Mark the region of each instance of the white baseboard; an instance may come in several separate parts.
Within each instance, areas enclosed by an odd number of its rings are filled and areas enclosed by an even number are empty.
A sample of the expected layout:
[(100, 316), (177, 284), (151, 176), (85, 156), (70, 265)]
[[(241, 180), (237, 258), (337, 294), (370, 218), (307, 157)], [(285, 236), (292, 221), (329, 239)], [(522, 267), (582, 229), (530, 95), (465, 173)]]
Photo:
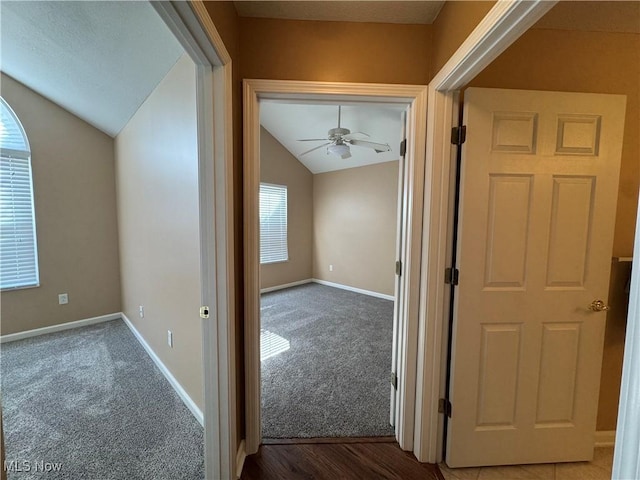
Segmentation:
[(241, 476), (244, 463), (246, 458), (245, 439), (241, 440), (241, 441), (237, 451), (236, 460), (236, 479), (239, 479)]
[(312, 281), (319, 284), (329, 286), (346, 290), (362, 294), (393, 301), (396, 300), (394, 296), (371, 291), (358, 288), (336, 283), (323, 280), (315, 279), (315, 277)]
[(156, 354), (138, 331), (124, 313), (122, 313), (121, 317), (125, 323), (165, 377), (181, 399), (197, 420), (202, 425), (204, 425), (203, 413), (176, 379)]
[(615, 441), (616, 431), (612, 430), (613, 431), (595, 431), (595, 447), (609, 447), (615, 445)]
[(37, 336), (53, 333), (70, 329), (91, 325), (103, 322), (119, 319), (121, 318), (121, 313), (114, 313), (65, 323), (11, 334), (0, 336), (0, 344)]
[(267, 287), (260, 290), (260, 293), (266, 293), (292, 287), (305, 284), (310, 283), (314, 280), (310, 279), (304, 279), (306, 280), (302, 280), (285, 284), (271, 287)]

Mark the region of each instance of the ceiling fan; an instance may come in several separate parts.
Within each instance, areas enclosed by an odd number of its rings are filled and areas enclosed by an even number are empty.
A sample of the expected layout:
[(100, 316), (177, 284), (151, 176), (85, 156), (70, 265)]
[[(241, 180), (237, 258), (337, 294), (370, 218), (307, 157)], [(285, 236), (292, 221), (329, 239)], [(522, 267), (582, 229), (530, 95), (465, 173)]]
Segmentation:
[(341, 128), (341, 106), (338, 106), (338, 127), (329, 130), (327, 138), (305, 139), (301, 139), (297, 141), (329, 141), (321, 145), (315, 147), (300, 154), (299, 157), (321, 148), (327, 147), (327, 154), (332, 154), (344, 159), (351, 157), (350, 149), (350, 145), (374, 149), (376, 153), (380, 153), (390, 151), (391, 147), (387, 144), (377, 143), (353, 138), (358, 135), (369, 137), (367, 133), (359, 132), (351, 133), (350, 129)]

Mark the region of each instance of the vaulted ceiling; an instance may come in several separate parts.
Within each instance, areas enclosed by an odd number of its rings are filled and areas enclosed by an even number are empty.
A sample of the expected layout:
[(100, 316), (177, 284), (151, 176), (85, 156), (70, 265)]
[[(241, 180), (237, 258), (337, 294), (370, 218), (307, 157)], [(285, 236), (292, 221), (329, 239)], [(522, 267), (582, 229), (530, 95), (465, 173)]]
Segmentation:
[(314, 174), (384, 162), (398, 160), (402, 128), (401, 119), (402, 113), (406, 106), (387, 104), (351, 104), (342, 106), (341, 127), (349, 129), (352, 133), (361, 132), (367, 135), (358, 135), (359, 139), (377, 143), (388, 144), (392, 151), (377, 153), (369, 148), (358, 146), (350, 146), (351, 158), (344, 159), (328, 153), (326, 146), (317, 149), (304, 155), (300, 154), (328, 142), (323, 140), (313, 141), (299, 141), (303, 139), (327, 139), (328, 130), (338, 126), (338, 104), (311, 104), (262, 101), (260, 105), (260, 117), (262, 126)]
[(0, 70), (111, 136), (116, 135), (184, 52), (180, 45), (149, 2), (135, 1), (130, 2), (92, 1), (83, 2), (53, 1), (38, 2), (26, 1), (8, 2), (3, 0), (0, 4), (0, 41), (1, 47)]

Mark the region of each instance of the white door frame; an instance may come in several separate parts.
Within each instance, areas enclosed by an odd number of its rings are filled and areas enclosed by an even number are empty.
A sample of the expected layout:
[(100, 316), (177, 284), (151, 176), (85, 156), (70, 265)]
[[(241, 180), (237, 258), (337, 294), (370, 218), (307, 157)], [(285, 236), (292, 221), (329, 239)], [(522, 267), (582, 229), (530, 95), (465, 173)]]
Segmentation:
[(444, 282), (444, 270), (450, 263), (452, 205), (450, 201), (451, 161), (455, 152), (450, 143), (450, 130), (458, 116), (457, 91), (463, 87), (550, 9), (555, 5), (556, 1), (534, 0), (499, 0), (429, 84), (427, 131), (427, 156), (424, 210), (419, 333), (418, 366), (414, 453), (419, 461), (433, 463), (442, 461), (444, 426), (444, 416), (438, 412), (438, 400), (444, 396), (444, 380), (446, 373), (446, 351), (449, 288)]
[(396, 409), (396, 438), (402, 449), (409, 450), (413, 448), (419, 293), (421, 239), (422, 229), (422, 209), (424, 178), (427, 86), (262, 80), (244, 80), (244, 213), (245, 311), (245, 344), (246, 454), (257, 453), (261, 441), (260, 398), (260, 291), (259, 226), (260, 134), (259, 103), (261, 99), (285, 99), (408, 104), (412, 107), (409, 118), (408, 145), (406, 158), (407, 166), (405, 202), (407, 209), (404, 242), (403, 276), (406, 283), (401, 300), (405, 305), (405, 320), (399, 336), (400, 360), (398, 367), (398, 399)]
[(232, 162), (232, 68), (231, 59), (202, 1), (151, 1), (152, 5), (184, 48), (196, 65), (197, 74), (196, 100), (197, 104), (201, 271), (201, 304), (209, 306), (210, 318), (202, 320), (204, 391), (204, 450), (206, 478), (229, 479), (236, 477), (236, 448), (237, 444), (235, 374), (234, 271), (232, 261), (234, 253), (232, 214), (233, 203)]
[(621, 389), (616, 434), (612, 476), (612, 480), (620, 480), (640, 478), (640, 434), (638, 427), (640, 420), (640, 354), (640, 268), (637, 260), (640, 256), (640, 208), (637, 215), (633, 259), (631, 285), (625, 342)]

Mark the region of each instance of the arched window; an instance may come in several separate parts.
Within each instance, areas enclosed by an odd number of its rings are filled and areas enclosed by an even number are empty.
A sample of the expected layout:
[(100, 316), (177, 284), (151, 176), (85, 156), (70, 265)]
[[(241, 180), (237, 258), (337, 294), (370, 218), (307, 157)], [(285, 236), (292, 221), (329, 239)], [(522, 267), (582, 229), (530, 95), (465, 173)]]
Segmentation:
[(16, 115), (4, 99), (0, 97), (0, 289), (11, 289), (38, 286), (39, 280), (36, 234), (31, 165), (31, 154), (29, 144), (23, 128)]

